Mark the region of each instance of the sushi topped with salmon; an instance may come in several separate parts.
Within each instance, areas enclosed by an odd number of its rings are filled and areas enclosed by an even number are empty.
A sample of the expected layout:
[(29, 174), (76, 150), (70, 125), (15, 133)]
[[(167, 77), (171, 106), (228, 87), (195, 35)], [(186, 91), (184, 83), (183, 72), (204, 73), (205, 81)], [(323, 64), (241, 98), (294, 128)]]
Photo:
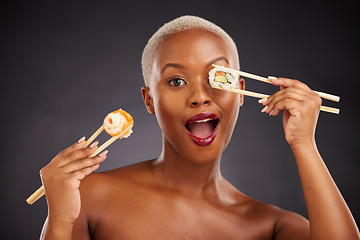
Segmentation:
[(129, 137), (132, 132), (132, 127), (134, 123), (133, 119), (131, 115), (125, 111), (121, 109), (115, 111), (108, 114), (105, 118), (103, 124), (104, 130), (110, 135), (114, 137), (120, 134), (119, 138), (125, 138)]

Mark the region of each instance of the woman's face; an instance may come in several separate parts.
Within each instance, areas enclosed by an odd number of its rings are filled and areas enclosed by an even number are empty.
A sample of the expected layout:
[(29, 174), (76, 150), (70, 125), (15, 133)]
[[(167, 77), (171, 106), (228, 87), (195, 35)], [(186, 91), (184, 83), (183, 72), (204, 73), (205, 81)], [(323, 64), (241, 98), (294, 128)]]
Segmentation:
[[(236, 68), (233, 54), (225, 41), (216, 34), (201, 30), (188, 30), (171, 35), (164, 39), (156, 49), (148, 88), (142, 89), (145, 103), (150, 111), (155, 113), (163, 135), (163, 140), (166, 153), (183, 158), (198, 164), (211, 163), (219, 158), (229, 142), (234, 128), (242, 101), (242, 97), (238, 94), (212, 88), (208, 81), (208, 72), (213, 68), (211, 64), (216, 64)], [(243, 80), (241, 79), (240, 87), (243, 88)]]

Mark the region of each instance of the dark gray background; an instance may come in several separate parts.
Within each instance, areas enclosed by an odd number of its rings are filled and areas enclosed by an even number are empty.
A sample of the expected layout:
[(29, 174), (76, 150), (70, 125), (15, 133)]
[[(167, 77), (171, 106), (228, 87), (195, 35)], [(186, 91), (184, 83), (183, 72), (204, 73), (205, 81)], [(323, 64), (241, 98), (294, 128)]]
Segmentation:
[[(134, 134), (129, 139), (119, 141), (110, 146), (108, 158), (101, 166), (102, 171), (153, 158), (159, 154), (161, 145), (161, 134), (154, 117), (146, 113), (139, 90), (143, 84), (140, 65), (141, 52), (151, 34), (164, 23), (181, 15), (192, 14), (201, 16), (214, 22), (225, 29), (234, 39), (238, 46), (242, 70), (264, 76), (273, 75), (300, 79), (314, 89), (342, 96), (340, 104), (324, 100), (323, 104), (341, 108), (341, 114), (337, 115), (321, 112), (317, 129), (317, 143), (324, 159), (357, 221), (360, 222), (360, 203), (359, 119), (358, 105), (359, 99), (359, 24), (358, 9), (349, 1), (298, 2), (294, 1), (203, 1), (153, 1), (144, 2), (130, 1), (101, 1), (90, 3), (86, 1), (3, 1), (0, 12), (1, 24), (0, 68), (1, 90), (1, 217), (1, 239), (34, 239), (38, 237), (47, 212), (45, 197), (30, 207), (24, 200), (41, 185), (38, 171), (60, 151), (70, 145), (84, 135), (88, 137), (100, 126), (106, 114), (120, 107), (130, 112), (135, 120)], [(261, 107), (254, 98), (246, 98), (231, 142), (223, 157), (222, 168), (223, 175), (242, 191), (255, 198), (307, 216), (305, 204), (295, 162), (283, 134), (281, 117), (270, 117), (260, 113)], [(247, 80), (247, 89), (270, 94), (278, 88), (269, 85)], [(104, 141), (109, 137), (103, 134), (100, 139)]]

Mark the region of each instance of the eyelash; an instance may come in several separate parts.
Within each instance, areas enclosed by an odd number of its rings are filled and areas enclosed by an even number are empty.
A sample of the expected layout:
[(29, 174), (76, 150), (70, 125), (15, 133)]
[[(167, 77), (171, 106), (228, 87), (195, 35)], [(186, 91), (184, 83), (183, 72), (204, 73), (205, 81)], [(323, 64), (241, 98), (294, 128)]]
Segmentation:
[[(185, 80), (179, 77), (174, 77), (176, 78), (171, 78), (168, 82), (169, 84), (175, 87), (177, 87), (182, 86), (187, 84)], [(183, 82), (183, 83), (179, 85), (175, 85), (174, 82), (175, 80), (179, 80)]]

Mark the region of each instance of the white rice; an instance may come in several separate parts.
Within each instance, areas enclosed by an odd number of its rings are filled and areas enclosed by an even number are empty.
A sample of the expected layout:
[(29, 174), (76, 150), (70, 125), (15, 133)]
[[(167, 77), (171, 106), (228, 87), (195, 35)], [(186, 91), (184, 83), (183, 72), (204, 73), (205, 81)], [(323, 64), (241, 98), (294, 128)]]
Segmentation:
[[(209, 71), (209, 83), (213, 86), (222, 87), (220, 88), (229, 89), (239, 89), (239, 75), (237, 71), (233, 69), (228, 68), (221, 66), (217, 67), (216, 67)], [(215, 73), (218, 72), (224, 72), (226, 77), (228, 80), (228, 82), (226, 83), (216, 82), (215, 79)]]
[[(108, 114), (104, 120), (104, 128), (111, 136), (115, 136), (121, 133), (122, 132), (120, 132), (123, 127), (124, 124), (126, 124), (126, 119), (119, 113), (117, 112), (113, 113), (115, 112)], [(120, 138), (126, 138), (130, 136), (133, 131), (130, 128), (130, 130), (123, 134), (124, 135)], [(109, 122), (109, 119), (113, 120), (112, 121), (112, 123)]]

